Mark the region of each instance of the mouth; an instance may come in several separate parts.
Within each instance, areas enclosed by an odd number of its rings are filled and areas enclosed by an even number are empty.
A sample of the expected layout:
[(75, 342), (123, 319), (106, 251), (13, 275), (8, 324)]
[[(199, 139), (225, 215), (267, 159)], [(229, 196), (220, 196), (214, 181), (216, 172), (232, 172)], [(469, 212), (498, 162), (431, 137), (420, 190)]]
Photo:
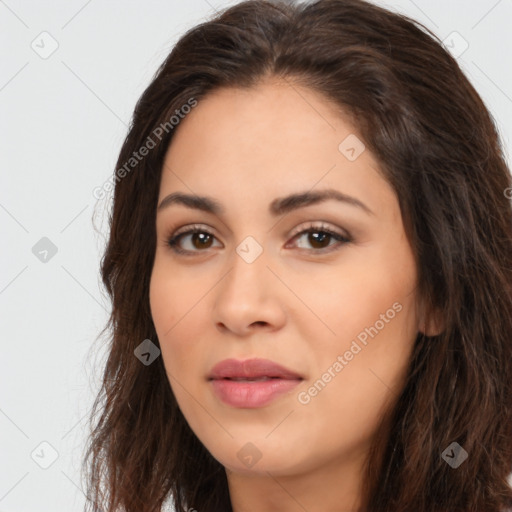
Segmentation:
[(252, 359), (244, 361), (240, 361), (233, 359), (228, 359), (214, 366), (208, 378), (214, 393), (222, 402), (236, 408), (259, 408), (269, 404), (282, 395), (287, 393), (305, 379), (297, 373), (269, 360), (259, 359)]

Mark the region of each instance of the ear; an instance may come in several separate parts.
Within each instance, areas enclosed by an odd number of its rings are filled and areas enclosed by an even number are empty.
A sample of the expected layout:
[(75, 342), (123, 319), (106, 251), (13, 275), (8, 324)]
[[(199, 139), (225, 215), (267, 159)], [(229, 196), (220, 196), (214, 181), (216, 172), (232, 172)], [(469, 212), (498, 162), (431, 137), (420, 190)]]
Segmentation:
[(429, 337), (437, 336), (443, 332), (445, 328), (444, 318), (441, 310), (434, 306), (430, 301), (427, 306), (427, 301), (422, 297), (418, 310), (418, 331)]

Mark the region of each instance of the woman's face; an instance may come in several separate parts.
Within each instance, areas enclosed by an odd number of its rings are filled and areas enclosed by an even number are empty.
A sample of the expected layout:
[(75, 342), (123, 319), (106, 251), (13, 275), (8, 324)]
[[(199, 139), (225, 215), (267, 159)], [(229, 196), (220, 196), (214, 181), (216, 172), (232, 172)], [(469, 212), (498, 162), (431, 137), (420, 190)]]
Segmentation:
[[(157, 217), (157, 246), (150, 287), (151, 310), (172, 391), (190, 427), (213, 456), (231, 472), (285, 475), (304, 473), (322, 467), (354, 467), (365, 455), (382, 413), (400, 391), (420, 321), (416, 313), (416, 269), (412, 250), (406, 237), (397, 198), (389, 184), (379, 174), (376, 161), (357, 137), (355, 128), (337, 114), (333, 105), (311, 90), (281, 82), (268, 82), (250, 90), (217, 89), (181, 120), (165, 158), (161, 181)], [(211, 381), (213, 367), (225, 359), (243, 360), (264, 358), (291, 370), (287, 375), (265, 366), (231, 367)], [(210, 198), (218, 210), (208, 211), (209, 203), (164, 199), (177, 193)], [(183, 234), (171, 247), (167, 240), (195, 228), (197, 234)]]

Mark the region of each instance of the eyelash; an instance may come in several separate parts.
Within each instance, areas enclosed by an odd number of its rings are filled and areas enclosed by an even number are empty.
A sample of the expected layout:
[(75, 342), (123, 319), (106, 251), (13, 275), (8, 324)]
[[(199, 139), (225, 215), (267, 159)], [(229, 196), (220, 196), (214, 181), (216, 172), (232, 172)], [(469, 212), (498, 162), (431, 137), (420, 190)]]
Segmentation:
[[(326, 233), (336, 240), (338, 244), (334, 244), (335, 249), (332, 249), (331, 245), (321, 249), (302, 249), (305, 251), (311, 253), (324, 254), (339, 249), (343, 245), (352, 242), (352, 238), (347, 232), (347, 236), (344, 235), (329, 228), (323, 224), (313, 224), (298, 232), (292, 236), (292, 240), (296, 238), (301, 238), (303, 235), (311, 233)], [(194, 225), (185, 231), (177, 231), (167, 238), (166, 243), (174, 252), (191, 257), (195, 253), (206, 252), (202, 250), (196, 250), (192, 251), (181, 249), (178, 244), (180, 238), (190, 234), (202, 233), (215, 237), (212, 233), (200, 225)]]

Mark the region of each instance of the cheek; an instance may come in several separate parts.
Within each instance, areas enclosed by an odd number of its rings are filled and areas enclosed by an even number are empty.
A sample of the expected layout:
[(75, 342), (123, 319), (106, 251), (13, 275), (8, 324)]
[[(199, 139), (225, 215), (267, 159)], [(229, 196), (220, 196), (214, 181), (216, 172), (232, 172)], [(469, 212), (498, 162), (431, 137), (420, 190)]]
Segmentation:
[(335, 334), (313, 337), (313, 332), (309, 333), (310, 339), (315, 340), (311, 353), (315, 361), (314, 374), (310, 375), (308, 386), (300, 389), (308, 394), (303, 399), (311, 398), (310, 404), (304, 407), (304, 412), (312, 423), (321, 431), (326, 409), (333, 413), (333, 436), (337, 428), (344, 430), (347, 435), (355, 436), (368, 434), (376, 424), (387, 401), (398, 394), (407, 370), (416, 335), (415, 284), (415, 269), (412, 258), (405, 257), (400, 261), (384, 258), (381, 252), (367, 259), (358, 258), (348, 275), (332, 278), (341, 285), (330, 288), (329, 294), (318, 294), (316, 305), (326, 323)]
[[(373, 339), (388, 340), (379, 344), (384, 351), (394, 351), (400, 344), (407, 343), (414, 336), (415, 312), (415, 267), (407, 252), (398, 255), (402, 258), (398, 261), (396, 250), (390, 251), (390, 258), (381, 250), (365, 250), (348, 252), (343, 266), (333, 267), (322, 274), (318, 273), (313, 282), (311, 276), (305, 273), (294, 279), (294, 290), (301, 300), (297, 310), (292, 312), (292, 317), (296, 319), (305, 339), (314, 341), (314, 356), (336, 354), (349, 349), (352, 341), (358, 337), (362, 343)], [(304, 310), (303, 304), (307, 304), (310, 312)]]
[(152, 317), (156, 328), (159, 334), (165, 334), (160, 341), (165, 341), (167, 337), (171, 337), (174, 332), (181, 322), (186, 321), (189, 315), (205, 293), (202, 287), (197, 286), (199, 282), (176, 266), (171, 264), (168, 256), (161, 254), (157, 251), (150, 282), (149, 297)]
[[(300, 422), (307, 424), (313, 451), (327, 457), (332, 449), (346, 450), (356, 446), (367, 446), (373, 436), (384, 413), (400, 393), (409, 364), (410, 356), (414, 343), (414, 330), (410, 329), (412, 308), (401, 301), (402, 309), (383, 326), (379, 323), (374, 327), (378, 314), (386, 311), (387, 301), (382, 301), (380, 305), (362, 314), (354, 308), (352, 317), (348, 310), (345, 323), (340, 319), (337, 325), (341, 332), (345, 329), (355, 334), (340, 337), (336, 347), (326, 345), (306, 386), (297, 391), (303, 392), (298, 403)], [(360, 332), (367, 336), (363, 344), (357, 337)]]
[(340, 314), (340, 320), (336, 327), (343, 333), (341, 347), (352, 360), (348, 365), (358, 369), (347, 373), (346, 378), (360, 386), (362, 395), (377, 393), (379, 389), (393, 388), (400, 381), (407, 366), (416, 336), (416, 303), (414, 266), (410, 260), (403, 259), (402, 265), (380, 263), (376, 261), (369, 272), (354, 273), (349, 280), (345, 280), (345, 292), (340, 302), (344, 304), (345, 311)]
[[(157, 257), (151, 278), (149, 296), (151, 313), (160, 344), (164, 364), (167, 372), (173, 375), (180, 373), (189, 363), (191, 353), (193, 348), (187, 341), (193, 334), (189, 329), (195, 325), (188, 322), (188, 317), (193, 313), (194, 297), (197, 302), (192, 289), (178, 278), (176, 273), (159, 262)], [(183, 327), (186, 323), (187, 333), (182, 332)]]
[(189, 415), (187, 404), (190, 398), (184, 390), (192, 391), (194, 382), (191, 378), (197, 359), (193, 345), (188, 342), (194, 338), (194, 333), (187, 329), (186, 333), (182, 328), (186, 323), (189, 328), (191, 326), (186, 322), (187, 318), (184, 305), (187, 301), (179, 298), (171, 291), (176, 289), (173, 282), (169, 279), (161, 278), (158, 272), (153, 272), (150, 288), (150, 299), (151, 313), (160, 345), (162, 359), (169, 384), (179, 406), (184, 414)]

